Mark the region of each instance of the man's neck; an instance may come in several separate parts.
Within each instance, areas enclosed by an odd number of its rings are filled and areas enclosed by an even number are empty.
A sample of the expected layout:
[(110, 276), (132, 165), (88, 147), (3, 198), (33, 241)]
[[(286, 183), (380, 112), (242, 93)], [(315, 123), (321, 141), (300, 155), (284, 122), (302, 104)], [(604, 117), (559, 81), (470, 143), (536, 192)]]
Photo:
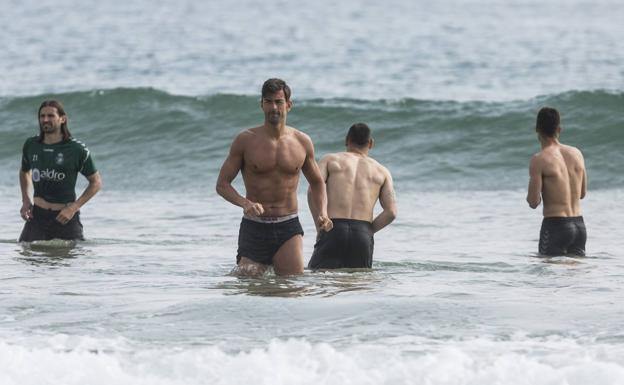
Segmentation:
[(282, 123), (275, 125), (265, 122), (264, 126), (265, 130), (269, 136), (276, 138), (280, 137), (286, 133), (286, 127), (285, 123)]
[(556, 146), (560, 144), (557, 137), (546, 137), (540, 136), (539, 139), (541, 146), (542, 149), (553, 146)]
[(363, 156), (368, 156), (368, 148), (360, 148), (352, 146), (348, 146), (347, 148), (347, 152)]
[(57, 133), (46, 133), (44, 134), (43, 143), (46, 144), (55, 144), (61, 142), (63, 139), (63, 135), (59, 132), (55, 132)]

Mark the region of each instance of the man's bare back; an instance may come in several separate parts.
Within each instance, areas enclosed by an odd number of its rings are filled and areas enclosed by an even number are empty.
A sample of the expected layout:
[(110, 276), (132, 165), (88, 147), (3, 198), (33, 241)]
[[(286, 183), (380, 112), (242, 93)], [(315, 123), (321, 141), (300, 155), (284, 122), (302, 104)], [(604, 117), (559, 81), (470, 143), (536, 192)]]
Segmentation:
[[(365, 123), (356, 123), (349, 130), (346, 141), (347, 152), (329, 154), (322, 158), (319, 164), (320, 173), (326, 184), (328, 201), (327, 212), (333, 223), (334, 227), (331, 234), (318, 229), (318, 240), (308, 267), (315, 269), (351, 268), (371, 268), (374, 242), (373, 234), (386, 226), (395, 219), (397, 210), (395, 194), (391, 175), (387, 168), (368, 156), (368, 151), (373, 145), (370, 129)], [(378, 199), (383, 211), (373, 219), (373, 212)], [(313, 202), (309, 199), (309, 206), (313, 216), (317, 217), (317, 210)]]
[(353, 152), (342, 152), (328, 155), (321, 160), (319, 164), (322, 176), (328, 175), (326, 179), (328, 197), (328, 214), (330, 218), (339, 218), (363, 220), (373, 222), (373, 209), (378, 199), (386, 200), (391, 199), (390, 183), (391, 177), (387, 169), (372, 158)]
[(574, 147), (557, 143), (548, 146), (534, 156), (531, 162), (531, 169), (536, 173), (541, 173), (542, 185), (541, 193), (544, 205), (543, 210), (544, 217), (573, 217), (581, 215), (580, 199), (585, 196), (586, 186), (586, 175), (583, 157), (580, 151)]
[(587, 176), (583, 156), (579, 150), (572, 146), (561, 144), (558, 139), (561, 132), (559, 112), (555, 108), (545, 107), (539, 111), (536, 126), (536, 130), (542, 150), (531, 158), (529, 169), (530, 177), (527, 196), (527, 201), (532, 209), (536, 209), (543, 200), (543, 219), (540, 231), (539, 250), (540, 255), (585, 255), (585, 245), (587, 236), (584, 221), (581, 213), (580, 200), (585, 197), (587, 189)]

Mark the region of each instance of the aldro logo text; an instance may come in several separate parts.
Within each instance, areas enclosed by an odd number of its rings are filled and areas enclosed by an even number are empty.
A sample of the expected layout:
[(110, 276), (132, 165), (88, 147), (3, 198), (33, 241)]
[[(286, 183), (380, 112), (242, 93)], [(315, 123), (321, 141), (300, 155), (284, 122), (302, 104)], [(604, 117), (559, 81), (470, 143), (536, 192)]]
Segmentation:
[(35, 168), (32, 172), (32, 178), (34, 182), (38, 182), (41, 180), (45, 180), (59, 182), (65, 179), (66, 175), (65, 173), (56, 171), (55, 169), (50, 169), (40, 170)]

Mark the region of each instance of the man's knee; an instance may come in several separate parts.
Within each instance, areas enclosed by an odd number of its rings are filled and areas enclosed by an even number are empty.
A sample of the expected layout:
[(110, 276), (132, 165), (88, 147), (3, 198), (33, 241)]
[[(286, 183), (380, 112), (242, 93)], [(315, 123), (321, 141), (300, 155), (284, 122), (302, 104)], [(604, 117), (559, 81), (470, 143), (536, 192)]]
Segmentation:
[(237, 265), (233, 272), (235, 275), (244, 276), (259, 276), (264, 274), (267, 270), (268, 266), (254, 261), (246, 257), (241, 256), (237, 263)]

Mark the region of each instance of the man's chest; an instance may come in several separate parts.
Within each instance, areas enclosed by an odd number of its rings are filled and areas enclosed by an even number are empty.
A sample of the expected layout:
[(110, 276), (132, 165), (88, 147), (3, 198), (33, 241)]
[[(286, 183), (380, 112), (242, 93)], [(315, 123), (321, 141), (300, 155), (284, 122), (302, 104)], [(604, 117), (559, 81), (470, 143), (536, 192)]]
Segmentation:
[(244, 154), (244, 166), (249, 172), (260, 173), (267, 173), (276, 172), (286, 174), (295, 174), (299, 172), (303, 166), (306, 156), (304, 148), (298, 144), (293, 144), (289, 145), (278, 145), (250, 146)]
[(60, 172), (76, 171), (79, 163), (78, 154), (71, 150), (71, 148), (61, 147), (54, 148), (48, 147), (38, 147), (30, 150), (27, 155), (32, 168), (42, 171), (46, 170)]

